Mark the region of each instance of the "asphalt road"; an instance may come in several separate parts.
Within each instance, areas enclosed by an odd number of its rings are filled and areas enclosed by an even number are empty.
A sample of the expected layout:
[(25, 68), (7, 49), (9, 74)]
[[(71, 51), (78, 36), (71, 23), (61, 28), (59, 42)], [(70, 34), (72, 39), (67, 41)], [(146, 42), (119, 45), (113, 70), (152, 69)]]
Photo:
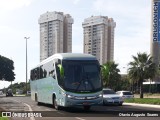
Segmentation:
[[(39, 105), (29, 97), (1, 97), (0, 100), (0, 107), (4, 109), (6, 111), (11, 112), (9, 111), (15, 112), (19, 112), (14, 114), (14, 117), (10, 118), (13, 120), (21, 120), (22, 118), (15, 116), (17, 115), (21, 115), (19, 116), (23, 117), (23, 120), (48, 120), (98, 120), (106, 120), (106, 118), (112, 120), (123, 119), (128, 119), (132, 120), (133, 119), (135, 120), (135, 117), (124, 117), (124, 116), (133, 115), (138, 116), (136, 115), (141, 115), (143, 116), (143, 112), (146, 111), (150, 114), (155, 115), (156, 111), (160, 111), (160, 108), (143, 107), (137, 106), (124, 105), (122, 106), (96, 106), (92, 107), (90, 111), (84, 111), (83, 108), (79, 107), (73, 108), (66, 108), (62, 110), (58, 111), (53, 108), (52, 105), (47, 105), (45, 104)], [(145, 119), (143, 120), (149, 119), (147, 120), (155, 119), (159, 120), (159, 117), (136, 117), (136, 118), (141, 119)], [(26, 111), (32, 111), (32, 113), (26, 113)], [(33, 112), (36, 117), (31, 117), (32, 114), (33, 116)], [(29, 117), (25, 117), (26, 114), (30, 116)], [(138, 112), (133, 112), (133, 111), (137, 111)], [(42, 119), (41, 117), (42, 115)]]

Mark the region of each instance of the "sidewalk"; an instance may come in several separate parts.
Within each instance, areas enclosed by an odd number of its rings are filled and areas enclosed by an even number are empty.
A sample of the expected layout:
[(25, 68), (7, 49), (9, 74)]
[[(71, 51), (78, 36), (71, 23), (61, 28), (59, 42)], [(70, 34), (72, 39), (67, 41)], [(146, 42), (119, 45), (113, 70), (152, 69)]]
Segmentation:
[(123, 103), (123, 105), (128, 105), (135, 106), (148, 107), (155, 108), (159, 108), (160, 110), (160, 105), (156, 105), (148, 104), (144, 104), (132, 103)]
[[(160, 94), (154, 94), (148, 95), (150, 94), (144, 94), (144, 98), (160, 98)], [(141, 96), (138, 94), (134, 94), (134, 98), (139, 98)]]

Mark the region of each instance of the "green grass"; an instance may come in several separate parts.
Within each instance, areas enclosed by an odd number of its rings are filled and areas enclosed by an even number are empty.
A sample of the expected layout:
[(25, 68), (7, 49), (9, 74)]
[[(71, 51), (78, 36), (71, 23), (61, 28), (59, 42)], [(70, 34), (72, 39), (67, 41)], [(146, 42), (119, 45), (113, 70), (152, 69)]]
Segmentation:
[[(5, 117), (0, 117), (0, 120), (9, 120), (9, 118)], [(1, 113), (2, 114), (0, 110), (0, 115), (1, 116), (2, 116)]]
[(9, 118), (5, 117), (0, 117), (0, 120), (9, 120)]
[(151, 104), (160, 105), (160, 98), (142, 98), (144, 99), (140, 98), (134, 98), (130, 99), (125, 99), (125, 102), (128, 103), (134, 103), (147, 104)]

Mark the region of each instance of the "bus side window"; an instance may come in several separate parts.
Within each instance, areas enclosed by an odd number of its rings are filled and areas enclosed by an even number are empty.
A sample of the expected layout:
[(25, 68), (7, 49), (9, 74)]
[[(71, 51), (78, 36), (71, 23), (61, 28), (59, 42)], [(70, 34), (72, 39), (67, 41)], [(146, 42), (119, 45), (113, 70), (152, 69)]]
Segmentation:
[(53, 69), (52, 72), (52, 76), (55, 80), (56, 79), (56, 75), (55, 71), (56, 73), (55, 68), (55, 63), (53, 61), (52, 65)]
[(43, 77), (43, 70), (41, 65), (40, 67), (40, 79), (44, 78)]
[(38, 66), (37, 71), (37, 79), (40, 79), (40, 68)]
[(35, 80), (39, 79), (39, 73), (40, 71), (38, 66), (37, 68), (35, 68), (34, 72), (35, 70), (34, 75), (35, 73), (34, 77), (35, 75)]
[(53, 76), (54, 74), (54, 70), (53, 70), (49, 72), (49, 76)]
[(34, 73), (35, 80), (37, 80), (37, 68), (36, 70), (35, 68)]
[(34, 80), (34, 70), (31, 70), (30, 77), (31, 80)]
[(55, 72), (52, 77), (55, 79), (56, 79)]
[(35, 80), (35, 69), (33, 69), (32, 72), (32, 80)]
[(57, 76), (57, 80), (61, 79), (60, 78), (60, 72), (57, 61), (55, 64), (55, 65)]
[(47, 72), (44, 68), (43, 76), (44, 74), (44, 78), (46, 78), (47, 74)]

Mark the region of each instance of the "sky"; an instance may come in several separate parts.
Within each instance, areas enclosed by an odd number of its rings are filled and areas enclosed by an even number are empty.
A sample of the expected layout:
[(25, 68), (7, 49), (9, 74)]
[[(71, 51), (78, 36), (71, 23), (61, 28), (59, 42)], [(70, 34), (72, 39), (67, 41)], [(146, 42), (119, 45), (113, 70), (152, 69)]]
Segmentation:
[[(0, 0), (0, 55), (4, 56), (14, 61), (14, 64), (16, 77), (13, 83), (18, 83), (26, 81), (26, 41), (23, 37), (31, 37), (27, 40), (28, 58), (28, 79), (29, 77), (29, 71), (34, 67), (40, 62), (40, 37), (38, 20), (41, 14), (46, 13), (47, 11), (51, 12), (55, 11), (59, 12), (63, 12), (72, 16), (74, 20), (74, 24), (72, 26), (72, 53), (83, 53), (83, 34), (82, 23), (84, 19), (93, 16), (108, 16), (109, 18), (113, 18), (116, 23), (114, 43), (114, 61), (120, 65), (118, 67), (121, 71), (121, 73), (126, 73), (127, 69), (127, 65), (132, 59), (132, 55), (136, 55), (138, 52), (150, 54), (150, 46), (151, 24), (151, 0)], [(8, 86), (11, 83), (9, 82), (0, 81), (0, 89)]]

